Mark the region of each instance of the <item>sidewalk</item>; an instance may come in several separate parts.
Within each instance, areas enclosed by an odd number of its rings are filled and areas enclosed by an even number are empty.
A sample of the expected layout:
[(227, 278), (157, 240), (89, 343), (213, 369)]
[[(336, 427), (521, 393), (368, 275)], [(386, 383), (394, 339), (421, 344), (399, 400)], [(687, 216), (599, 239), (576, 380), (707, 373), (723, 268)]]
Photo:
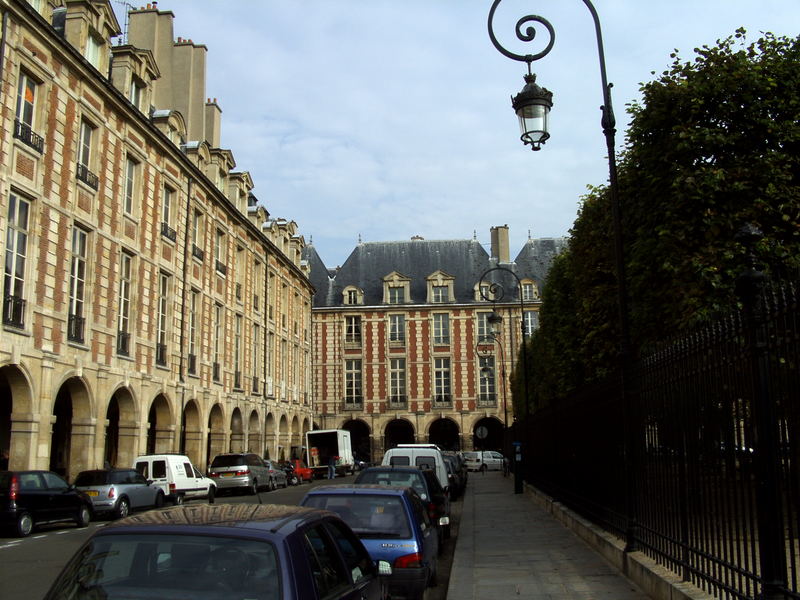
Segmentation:
[(456, 542), (447, 600), (501, 600), (518, 598), (555, 600), (580, 599), (644, 600), (649, 598), (569, 530), (533, 502), (524, 494), (513, 494), (513, 476), (504, 478), (501, 473), (491, 472), (486, 474), (470, 473)]

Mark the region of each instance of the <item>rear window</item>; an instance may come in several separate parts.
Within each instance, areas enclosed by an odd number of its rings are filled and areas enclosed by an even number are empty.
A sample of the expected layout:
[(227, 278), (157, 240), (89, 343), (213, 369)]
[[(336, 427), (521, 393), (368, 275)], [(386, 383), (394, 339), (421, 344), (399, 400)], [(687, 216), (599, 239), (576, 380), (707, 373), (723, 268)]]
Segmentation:
[(246, 458), (240, 454), (233, 455), (220, 455), (215, 457), (211, 463), (211, 467), (228, 467), (246, 465), (247, 463)]
[(105, 598), (140, 598), (145, 589), (148, 598), (179, 598), (190, 597), (198, 599), (226, 597), (247, 598), (281, 598), (280, 575), (275, 549), (269, 542), (237, 539), (216, 536), (151, 534), (99, 536), (81, 552), (59, 578), (54, 589), (53, 597), (64, 598), (87, 597), (95, 593)]
[(464, 452), (463, 456), (464, 456), (465, 460), (475, 460), (479, 458), (478, 453), (476, 452)]
[(312, 494), (306, 498), (303, 505), (332, 511), (337, 513), (360, 538), (387, 538), (406, 539), (412, 536), (407, 514), (400, 497), (391, 495), (349, 494), (345, 495), (337, 494)]
[(415, 460), (415, 465), (421, 468), (425, 468), (434, 469), (436, 465), (436, 461), (434, 456), (417, 456)]
[(395, 466), (410, 466), (410, 458), (407, 456), (391, 456), (390, 459), (390, 465)]
[(76, 477), (74, 484), (79, 487), (88, 486), (105, 485), (107, 481), (107, 472), (103, 471), (88, 471), (82, 472)]
[(372, 484), (389, 485), (407, 487), (414, 489), (423, 499), (427, 499), (427, 495), (425, 486), (421, 472), (417, 473), (404, 471), (363, 471), (356, 480), (356, 483), (363, 484)]

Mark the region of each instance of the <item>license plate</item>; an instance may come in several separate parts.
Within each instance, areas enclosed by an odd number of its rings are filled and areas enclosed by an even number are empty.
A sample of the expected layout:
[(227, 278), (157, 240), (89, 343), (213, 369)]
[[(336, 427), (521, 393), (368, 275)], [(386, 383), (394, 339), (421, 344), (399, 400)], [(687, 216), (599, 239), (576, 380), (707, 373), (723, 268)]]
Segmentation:
[(226, 473), (222, 473), (222, 477), (231, 477), (235, 475), (234, 473), (230, 472)]
[(98, 491), (92, 490), (90, 490), (85, 492), (88, 496), (95, 497), (99, 495)]

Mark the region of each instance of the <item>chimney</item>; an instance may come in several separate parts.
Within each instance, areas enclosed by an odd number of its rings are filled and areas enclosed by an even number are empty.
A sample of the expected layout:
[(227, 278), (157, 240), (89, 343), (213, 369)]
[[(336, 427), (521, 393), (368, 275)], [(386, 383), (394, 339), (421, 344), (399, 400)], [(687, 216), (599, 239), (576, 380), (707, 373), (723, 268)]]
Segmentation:
[(508, 225), (492, 227), (491, 230), (491, 258), (496, 260), (500, 263), (510, 263), (509, 234)]

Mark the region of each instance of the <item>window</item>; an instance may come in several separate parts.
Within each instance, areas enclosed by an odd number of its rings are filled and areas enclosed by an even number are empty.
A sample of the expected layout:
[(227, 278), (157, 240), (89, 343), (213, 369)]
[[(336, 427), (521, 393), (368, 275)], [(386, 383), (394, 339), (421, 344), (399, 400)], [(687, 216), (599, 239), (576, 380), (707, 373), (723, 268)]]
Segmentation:
[(223, 342), (224, 329), (223, 324), (224, 313), (223, 312), (223, 306), (219, 304), (215, 304), (214, 311), (214, 328), (213, 351), (213, 371), (212, 375), (215, 382), (220, 380), (221, 345)]
[(242, 337), (242, 333), (243, 319), (242, 315), (237, 314), (235, 317), (234, 342), (234, 388), (241, 389), (242, 385), (241, 376)]
[(87, 263), (88, 257), (88, 232), (77, 226), (73, 226), (72, 235), (72, 249), (70, 273), (69, 301), (68, 312), (68, 340), (84, 343), (84, 337), (86, 286)]
[(20, 71), (16, 105), (14, 137), (41, 153), (43, 150), (43, 138), (35, 133), (33, 129), (35, 124), (35, 103), (37, 88), (37, 83), (24, 71)]
[(242, 302), (243, 298), (243, 290), (245, 278), (245, 255), (244, 248), (237, 245), (236, 247), (235, 262), (235, 298), (238, 302)]
[(345, 316), (345, 343), (352, 344), (361, 344), (361, 316)]
[(477, 320), (477, 339), (479, 343), (483, 342), (492, 338), (492, 332), (487, 318), (492, 314), (489, 312), (479, 312), (476, 314)]
[(362, 394), (361, 381), (362, 377), (361, 370), (361, 359), (349, 359), (345, 361), (345, 407), (356, 405), (360, 405), (362, 401)]
[(431, 299), (432, 303), (445, 303), (449, 301), (449, 286), (445, 285), (432, 285), (432, 294)]
[(253, 307), (254, 311), (260, 311), (260, 291), (263, 287), (263, 282), (262, 265), (257, 259), (254, 263), (253, 272)]
[(139, 80), (134, 77), (131, 81), (130, 91), (130, 95), (129, 99), (136, 108), (141, 110), (141, 103), (143, 95), (144, 86)]
[(525, 335), (528, 336), (532, 335), (535, 330), (539, 328), (539, 316), (538, 311), (524, 311), (524, 327)]
[(439, 345), (448, 345), (450, 340), (449, 323), (449, 314), (445, 313), (433, 313), (433, 328), (434, 344)]
[(103, 45), (98, 38), (91, 34), (87, 36), (87, 43), (85, 53), (85, 57), (90, 64), (99, 70), (101, 66), (102, 53)]
[(252, 362), (251, 369), (252, 367), (253, 380), (252, 393), (258, 393), (258, 387), (259, 375), (261, 370), (260, 361), (261, 353), (263, 350), (261, 347), (261, 336), (259, 324), (254, 323), (252, 333), (252, 353), (251, 358)]
[(167, 186), (164, 186), (162, 193), (162, 221), (161, 230), (162, 236), (173, 242), (178, 238), (175, 230), (171, 225), (173, 217), (173, 206), (175, 193), (174, 190)]
[(355, 289), (349, 289), (345, 291), (345, 304), (352, 305), (356, 305), (360, 304), (360, 297), (359, 290)]
[(434, 392), (435, 396), (434, 401), (437, 403), (449, 403), (451, 390), (450, 387), (450, 358), (434, 358)]
[(390, 370), (389, 372), (390, 378), (389, 385), (390, 383), (389, 397), (390, 405), (404, 405), (406, 401), (406, 358), (392, 358), (390, 361)]
[(130, 305), (131, 297), (132, 275), (132, 269), (133, 257), (125, 251), (120, 253), (118, 302), (119, 306), (118, 325), (117, 348), (118, 355), (129, 356), (130, 352), (130, 316), (131, 309)]
[(405, 320), (403, 314), (389, 314), (390, 324), (390, 328), (389, 339), (390, 343), (405, 343)]
[(348, 577), (345, 573), (336, 550), (323, 532), (320, 526), (307, 529), (305, 536), (305, 546), (309, 564), (311, 568), (316, 589), (319, 598), (332, 597), (339, 597), (350, 585)]
[(96, 190), (98, 187), (98, 178), (91, 170), (92, 151), (93, 147), (94, 128), (87, 120), (81, 120), (79, 135), (78, 160), (76, 177), (80, 180)]
[(168, 298), (169, 300), (171, 278), (169, 274), (161, 272), (159, 278), (157, 305), (157, 328), (156, 351), (156, 364), (163, 366), (167, 366), (167, 345), (168, 323)]
[(494, 300), (494, 294), (492, 293), (492, 289), (490, 284), (484, 284), (486, 283), (480, 285), (479, 292), (479, 296), (478, 300), (483, 301), (490, 301)]
[(123, 208), (125, 214), (132, 215), (134, 211), (135, 201), (135, 192), (136, 182), (138, 179), (138, 163), (129, 156), (127, 156), (125, 164), (125, 182)]
[(375, 569), (373, 562), (369, 554), (365, 552), (361, 543), (357, 542), (351, 530), (347, 527), (335, 522), (328, 522), (327, 525), (329, 533), (338, 547), (345, 562), (347, 569), (352, 575), (353, 583), (357, 583), (362, 580), (374, 575)]
[(494, 356), (479, 357), (479, 402), (495, 402), (495, 363)]
[(192, 251), (192, 256), (202, 262), (204, 260), (203, 239), (203, 213), (199, 210), (195, 209), (192, 213), (191, 231)]
[(400, 286), (389, 286), (388, 291), (388, 304), (401, 304), (405, 302), (405, 288)]
[(530, 282), (522, 282), (522, 297), (523, 301), (533, 301), (538, 299), (538, 291), (534, 283)]
[(24, 324), (25, 294), (25, 284), (28, 242), (28, 227), (30, 208), (30, 203), (12, 192), (9, 196), (6, 242), (5, 251), (3, 293), (3, 323), (18, 328), (23, 328)]
[(227, 256), (226, 237), (224, 231), (217, 229), (215, 236), (214, 254), (216, 271), (220, 274), (225, 275), (227, 274), (227, 269), (226, 262)]
[(188, 341), (188, 367), (187, 369), (189, 374), (196, 374), (197, 360), (197, 340), (198, 318), (198, 311), (200, 307), (200, 292), (192, 288), (189, 298)]

